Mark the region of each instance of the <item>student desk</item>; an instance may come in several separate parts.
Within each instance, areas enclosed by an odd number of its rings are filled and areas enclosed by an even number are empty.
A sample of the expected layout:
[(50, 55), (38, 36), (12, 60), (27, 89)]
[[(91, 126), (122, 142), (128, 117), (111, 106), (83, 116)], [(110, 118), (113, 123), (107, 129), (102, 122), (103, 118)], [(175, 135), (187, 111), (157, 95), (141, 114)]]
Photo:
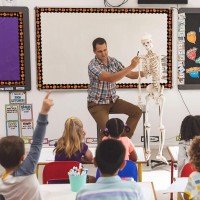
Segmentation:
[[(174, 164), (177, 163), (178, 159), (178, 155), (179, 147), (177, 146), (167, 146), (167, 149), (171, 159), (171, 183), (173, 183), (174, 175)], [(173, 194), (171, 194), (171, 198), (169, 199), (173, 199)]]
[[(75, 199), (76, 197), (76, 192), (72, 192), (70, 186), (70, 184), (43, 184), (45, 185), (40, 185), (40, 189), (42, 194), (44, 198), (44, 200), (58, 200), (56, 199), (63, 200), (68, 200)], [(139, 182), (138, 184), (140, 185), (143, 192), (145, 198), (143, 199), (148, 200), (157, 200), (155, 192), (153, 183), (151, 182)], [(90, 184), (96, 184), (94, 183), (87, 183)]]
[(184, 199), (183, 196), (184, 191), (188, 181), (188, 177), (178, 177), (164, 192), (165, 193), (177, 193), (178, 200), (180, 200)]
[[(54, 147), (43, 147), (41, 151), (40, 157), (38, 163), (36, 170), (36, 174), (38, 177), (38, 172), (40, 164), (41, 165), (45, 165), (50, 162), (53, 162), (54, 160), (54, 155), (53, 151)], [(138, 159), (136, 163), (137, 163), (138, 167), (138, 181), (141, 182), (142, 182), (142, 164), (147, 162), (145, 157), (144, 148), (142, 147), (135, 147), (136, 152), (138, 156)], [(95, 151), (96, 147), (89, 147), (89, 148), (93, 154), (94, 155), (95, 155)]]

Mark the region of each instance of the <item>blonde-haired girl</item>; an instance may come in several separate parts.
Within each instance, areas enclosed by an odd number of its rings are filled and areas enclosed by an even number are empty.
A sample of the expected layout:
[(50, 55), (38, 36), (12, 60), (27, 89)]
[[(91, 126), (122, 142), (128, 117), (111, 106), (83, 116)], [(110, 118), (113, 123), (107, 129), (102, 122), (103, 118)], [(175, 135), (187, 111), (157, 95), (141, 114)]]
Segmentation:
[(83, 142), (82, 142), (86, 134), (84, 129), (83, 128), (83, 124), (81, 120), (76, 117), (71, 117), (66, 120), (62, 137), (60, 138), (59, 139), (54, 150), (55, 152), (55, 161), (70, 161), (87, 162), (91, 162), (93, 161), (93, 157), (92, 152), (88, 149), (88, 145)]

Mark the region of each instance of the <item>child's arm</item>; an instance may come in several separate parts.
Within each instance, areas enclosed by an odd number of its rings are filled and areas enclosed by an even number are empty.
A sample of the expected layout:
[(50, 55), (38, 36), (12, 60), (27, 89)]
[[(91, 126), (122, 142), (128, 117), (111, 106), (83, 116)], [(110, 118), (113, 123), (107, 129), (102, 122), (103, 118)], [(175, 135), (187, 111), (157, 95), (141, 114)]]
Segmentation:
[(48, 117), (47, 115), (50, 109), (53, 105), (53, 102), (50, 98), (49, 100), (49, 96), (51, 92), (48, 92), (43, 101), (42, 107), (37, 120), (37, 124), (34, 131), (33, 138), (29, 153), (28, 154), (26, 158), (20, 166), (16, 171), (16, 175), (26, 175), (35, 173), (35, 169), (40, 155), (40, 152), (42, 148), (44, 138), (46, 130), (46, 127), (48, 123), (47, 118)]
[(137, 154), (134, 148), (132, 152), (130, 152), (129, 159), (130, 160), (134, 161), (135, 163), (137, 161), (138, 157), (137, 158)]
[(92, 163), (93, 161), (93, 155), (91, 151), (90, 149), (89, 151), (88, 144), (87, 146), (84, 142), (83, 145), (83, 150), (84, 148), (83, 153), (83, 155), (81, 159), (81, 162), (84, 163)]
[(135, 162), (137, 161), (138, 157), (134, 147), (134, 145), (130, 139), (129, 140), (129, 144), (130, 142), (129, 147), (129, 160), (131, 160)]
[(90, 162), (94, 161), (93, 160), (93, 156), (92, 152), (88, 149), (86, 152), (85, 156), (83, 157)]

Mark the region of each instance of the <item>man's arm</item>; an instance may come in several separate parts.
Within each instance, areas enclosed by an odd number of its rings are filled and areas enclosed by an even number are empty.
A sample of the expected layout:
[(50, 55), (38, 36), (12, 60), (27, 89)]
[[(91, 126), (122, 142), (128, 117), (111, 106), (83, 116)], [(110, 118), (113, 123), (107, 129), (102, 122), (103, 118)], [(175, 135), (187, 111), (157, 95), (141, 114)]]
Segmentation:
[(131, 62), (130, 66), (127, 67), (123, 69), (122, 70), (115, 73), (110, 73), (105, 71), (99, 76), (99, 80), (101, 81), (105, 81), (113, 83), (114, 82), (116, 82), (120, 80), (124, 77), (128, 75), (130, 73), (135, 73), (130, 71), (135, 68), (138, 64), (140, 61), (139, 57), (134, 57)]
[[(137, 72), (131, 72), (133, 71), (129, 72), (130, 73), (125, 76), (131, 79), (137, 79), (139, 75), (139, 74), (138, 70)], [(143, 77), (145, 76), (143, 71), (140, 71), (140, 76)]]

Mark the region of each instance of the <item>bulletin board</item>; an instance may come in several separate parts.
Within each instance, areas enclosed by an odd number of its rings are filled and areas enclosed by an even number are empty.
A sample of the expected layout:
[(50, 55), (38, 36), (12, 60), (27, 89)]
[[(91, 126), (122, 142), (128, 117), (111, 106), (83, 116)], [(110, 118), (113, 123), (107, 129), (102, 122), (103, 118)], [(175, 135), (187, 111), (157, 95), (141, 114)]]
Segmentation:
[(199, 24), (200, 18), (200, 9), (198, 8), (181, 8), (179, 9), (178, 22), (178, 88), (181, 89), (200, 89), (200, 74), (199, 76), (200, 70), (200, 22)]
[(0, 22), (1, 26), (0, 31), (0, 85), (0, 91), (27, 91), (31, 90), (31, 86), (30, 63), (30, 54), (29, 31), (29, 11), (27, 7), (8, 7), (0, 6)]
[[(94, 57), (92, 46), (93, 40), (98, 37), (106, 38), (109, 56), (114, 57), (123, 63), (125, 67), (130, 65), (132, 58), (136, 56), (139, 50), (139, 55), (147, 54), (141, 43), (141, 38), (146, 33), (151, 34), (154, 42), (154, 52), (158, 54), (161, 58), (161, 83), (166, 88), (172, 88), (172, 9), (143, 9), (127, 8), (123, 9), (119, 8), (35, 8), (36, 20), (37, 57), (37, 86), (39, 90), (48, 89), (86, 89), (89, 87), (88, 64)], [(137, 88), (138, 84), (138, 80), (132, 80), (125, 77), (117, 83), (117, 88)], [(142, 87), (146, 87), (153, 80), (142, 78)]]

